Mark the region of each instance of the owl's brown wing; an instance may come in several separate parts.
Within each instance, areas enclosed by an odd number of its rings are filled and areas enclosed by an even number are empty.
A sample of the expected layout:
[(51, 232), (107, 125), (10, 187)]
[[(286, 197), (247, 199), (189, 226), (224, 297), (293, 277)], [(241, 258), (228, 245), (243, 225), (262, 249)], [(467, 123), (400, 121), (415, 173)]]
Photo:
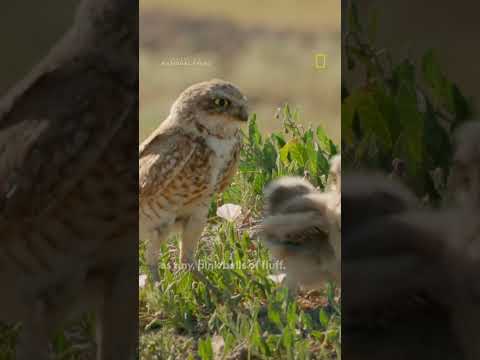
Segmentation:
[(224, 172), (224, 174), (221, 179), (218, 190), (221, 194), (230, 184), (232, 179), (236, 173), (238, 169), (241, 149), (242, 145), (242, 138), (238, 135), (236, 144), (232, 152), (232, 157)]
[(128, 113), (134, 110), (136, 102), (132, 89), (121, 86), (115, 75), (93, 63), (99, 59), (86, 60), (77, 58), (28, 79), (22, 84), (22, 89), (10, 97), (6, 97), (0, 105), (0, 218), (28, 218), (37, 215), (51, 206), (77, 184), (95, 163), (106, 149), (113, 136), (126, 119)]
[(193, 138), (177, 129), (168, 129), (164, 131), (160, 128), (141, 144), (139, 152), (139, 191), (140, 201), (154, 195), (166, 188), (171, 181), (179, 174), (195, 152), (198, 146), (198, 142)]

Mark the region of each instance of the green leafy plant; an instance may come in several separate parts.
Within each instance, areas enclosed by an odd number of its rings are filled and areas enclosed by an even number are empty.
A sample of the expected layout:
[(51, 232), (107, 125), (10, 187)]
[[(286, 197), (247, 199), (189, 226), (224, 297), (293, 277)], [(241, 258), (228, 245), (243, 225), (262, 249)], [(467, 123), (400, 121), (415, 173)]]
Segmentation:
[(298, 123), (298, 111), (292, 111), (289, 105), (286, 105), (278, 112), (277, 116), (283, 124), (283, 132), (273, 133), (263, 139), (257, 126), (255, 115), (250, 119), (243, 156), (242, 172), (249, 174), (253, 180), (260, 171), (266, 180), (261, 181), (261, 185), (275, 177), (290, 174), (301, 176), (307, 176), (315, 185), (323, 188), (325, 184), (325, 174), (328, 174), (329, 164), (329, 159), (338, 152), (337, 146), (328, 138), (321, 126), (305, 128)]
[(391, 172), (393, 159), (402, 159), (406, 165), (407, 181), (419, 195), (427, 195), (432, 199), (438, 199), (441, 194), (432, 176), (432, 172), (442, 173), (444, 182), (449, 173), (452, 149), (452, 133), (463, 122), (470, 119), (472, 114), (471, 101), (464, 96), (456, 84), (448, 80), (440, 66), (434, 50), (427, 51), (417, 64), (407, 58), (394, 63), (388, 49), (376, 47), (375, 42), (378, 25), (378, 14), (374, 10), (365, 25), (360, 20), (355, 3), (351, 2), (348, 17), (349, 30), (345, 38), (345, 51), (347, 59), (346, 78), (360, 75), (364, 77), (363, 83), (354, 85), (342, 83), (342, 143), (343, 155), (342, 159), (347, 166), (381, 169)]
[[(261, 205), (261, 198), (265, 185), (276, 177), (291, 175), (305, 177), (316, 186), (323, 189), (328, 181), (329, 162), (331, 157), (338, 153), (338, 147), (326, 134), (321, 126), (311, 126), (305, 127), (299, 124), (299, 116), (298, 111), (294, 110), (287, 104), (277, 112), (276, 119), (282, 123), (282, 131), (274, 132), (267, 136), (262, 135), (257, 124), (257, 119), (255, 114), (250, 118), (247, 130), (244, 136), (244, 144), (241, 155), (239, 173), (228, 190), (222, 196), (222, 202), (242, 203), (255, 213)], [(210, 209), (211, 216), (216, 212), (216, 202)]]
[[(306, 309), (281, 286), (272, 279), (271, 274), (281, 270), (281, 264), (271, 260), (269, 250), (248, 231), (261, 215), (263, 187), (275, 177), (287, 175), (305, 176), (317, 186), (324, 187), (328, 179), (329, 161), (332, 155), (337, 153), (337, 147), (319, 127), (303, 127), (298, 125), (298, 113), (286, 105), (280, 110), (276, 120), (283, 122), (282, 130), (266, 135), (259, 132), (256, 115), (252, 115), (244, 135), (244, 143), (239, 170), (229, 188), (212, 203), (208, 224), (197, 253), (197, 260), (201, 267), (200, 271), (225, 295), (222, 300), (208, 291), (203, 283), (196, 281), (189, 271), (176, 269), (173, 265), (178, 264), (177, 253), (171, 243), (163, 246), (159, 261), (160, 283), (146, 285), (140, 289), (140, 357), (147, 359), (221, 359), (246, 358), (250, 359), (303, 360), (337, 359), (340, 355), (341, 312), (337, 290), (332, 286), (319, 292), (311, 308)], [(229, 221), (216, 216), (217, 207), (226, 203), (240, 205), (243, 213), (236, 221)], [(142, 247), (140, 253), (141, 264), (140, 273), (146, 273)], [(226, 266), (209, 268), (208, 264), (223, 264)], [(222, 345), (220, 351), (216, 345), (219, 341)]]

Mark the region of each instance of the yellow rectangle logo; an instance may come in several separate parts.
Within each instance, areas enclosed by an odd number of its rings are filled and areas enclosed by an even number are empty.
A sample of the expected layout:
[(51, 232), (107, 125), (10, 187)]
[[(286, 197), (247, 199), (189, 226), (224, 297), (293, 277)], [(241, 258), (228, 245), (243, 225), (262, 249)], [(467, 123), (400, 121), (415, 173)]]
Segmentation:
[(326, 54), (318, 53), (319, 54), (315, 54), (315, 68), (318, 69), (326, 69), (327, 65), (326, 58), (327, 60), (327, 58)]

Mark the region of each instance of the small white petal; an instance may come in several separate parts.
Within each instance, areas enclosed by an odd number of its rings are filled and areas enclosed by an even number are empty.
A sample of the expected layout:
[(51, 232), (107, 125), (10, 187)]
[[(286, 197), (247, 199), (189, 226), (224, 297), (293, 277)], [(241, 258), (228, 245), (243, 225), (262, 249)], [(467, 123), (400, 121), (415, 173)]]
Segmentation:
[(233, 204), (225, 204), (223, 205), (217, 209), (217, 216), (218, 216), (228, 221), (232, 222), (234, 221), (241, 216), (242, 211), (241, 210), (241, 206)]
[(215, 355), (215, 359), (220, 358), (221, 358), (221, 354), (224, 352), (225, 342), (222, 336), (218, 335), (214, 335), (211, 342), (212, 342), (212, 345), (213, 351)]
[(273, 282), (277, 284), (281, 284), (284, 280), (286, 277), (286, 273), (279, 273), (277, 274), (273, 274), (268, 276), (269, 279), (273, 281)]
[(139, 277), (139, 288), (141, 288), (145, 287), (147, 279), (147, 275), (143, 274), (140, 274)]

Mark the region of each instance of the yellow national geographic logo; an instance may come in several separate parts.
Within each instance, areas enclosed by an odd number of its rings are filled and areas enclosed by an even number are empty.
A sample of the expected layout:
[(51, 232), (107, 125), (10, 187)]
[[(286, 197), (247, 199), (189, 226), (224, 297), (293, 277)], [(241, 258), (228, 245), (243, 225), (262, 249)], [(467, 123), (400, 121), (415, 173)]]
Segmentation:
[(326, 54), (318, 53), (316, 54), (315, 55), (315, 68), (319, 70), (324, 69), (326, 69), (327, 65), (327, 56)]

